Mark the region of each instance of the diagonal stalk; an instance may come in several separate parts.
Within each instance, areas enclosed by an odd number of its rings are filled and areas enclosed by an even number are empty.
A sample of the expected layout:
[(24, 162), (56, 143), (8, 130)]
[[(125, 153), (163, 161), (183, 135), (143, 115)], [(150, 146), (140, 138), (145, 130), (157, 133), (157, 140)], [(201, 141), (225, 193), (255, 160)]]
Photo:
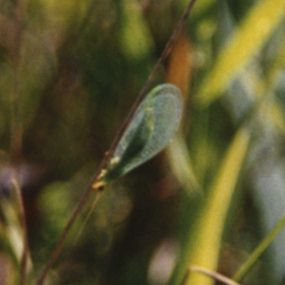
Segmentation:
[(97, 190), (95, 198), (98, 201), (102, 193), (103, 192), (97, 191), (100, 189), (95, 189), (90, 186), (89, 186), (85, 192), (84, 192), (75, 208), (66, 225), (62, 232), (60, 237), (55, 246), (48, 261), (42, 270), (42, 271), (36, 283), (38, 285), (43, 285), (49, 271), (55, 263), (57, 260), (63, 249), (65, 243), (67, 239), (69, 232), (79, 216), (87, 202), (89, 201), (89, 197), (91, 193), (95, 190)]
[(51, 255), (39, 276), (36, 282), (37, 285), (43, 285), (49, 271), (57, 260), (63, 249), (69, 233), (88, 201), (90, 196), (94, 190), (96, 194), (95, 199), (99, 199), (105, 186), (104, 179), (105, 166), (108, 164), (121, 137), (135, 113), (139, 105), (143, 99), (153, 80), (155, 75), (158, 71), (160, 66), (166, 59), (170, 53), (187, 20), (188, 17), (194, 5), (197, 0), (190, 0), (187, 6), (179, 20), (161, 55), (154, 66), (152, 70), (131, 109), (128, 115), (117, 133), (109, 150), (103, 159), (95, 176), (91, 181), (91, 183), (82, 195), (67, 223), (60, 236)]

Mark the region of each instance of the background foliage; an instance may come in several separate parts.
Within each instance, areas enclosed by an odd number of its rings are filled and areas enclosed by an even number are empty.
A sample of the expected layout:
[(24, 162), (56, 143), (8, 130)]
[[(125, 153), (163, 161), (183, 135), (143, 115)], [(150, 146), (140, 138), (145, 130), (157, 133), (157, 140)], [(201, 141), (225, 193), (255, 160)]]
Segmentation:
[[(189, 266), (195, 264), (232, 277), (261, 241), (285, 213), (284, 149), (285, 115), (284, 109), (285, 25), (285, 0), (197, 0), (191, 15), (170, 56), (157, 75), (155, 83), (168, 82), (176, 84), (182, 91), (185, 98), (185, 109), (183, 123), (176, 137), (165, 152), (108, 187), (95, 211), (85, 213), (72, 232), (61, 257), (49, 278), (51, 284), (180, 284), (213, 285), (213, 279), (197, 273), (190, 274), (185, 280)], [(28, 240), (32, 262), (29, 266), (32, 275), (38, 272), (45, 262), (72, 209), (109, 146), (119, 126), (139, 92), (166, 43), (188, 1), (155, 0), (61, 0), (0, 0), (0, 7), (0, 240), (0, 284), (13, 284), (18, 275), (23, 244), (23, 228), (18, 218), (20, 206), (14, 189), (20, 187), (23, 195), (27, 221)], [(240, 282), (244, 284), (285, 284), (285, 232), (281, 232), (263, 255), (254, 259), (255, 266)]]

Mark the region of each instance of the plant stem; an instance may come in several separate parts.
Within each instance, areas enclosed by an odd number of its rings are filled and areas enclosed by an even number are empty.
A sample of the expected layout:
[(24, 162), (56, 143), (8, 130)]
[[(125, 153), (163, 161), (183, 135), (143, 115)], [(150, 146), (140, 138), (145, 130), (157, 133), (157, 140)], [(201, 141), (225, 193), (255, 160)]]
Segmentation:
[(256, 262), (258, 259), (270, 245), (279, 233), (284, 229), (285, 225), (285, 214), (269, 233), (259, 244), (256, 248), (249, 256), (245, 262), (242, 265), (238, 271), (234, 274), (233, 279), (237, 281), (241, 280), (252, 267)]
[(240, 285), (240, 284), (225, 276), (217, 272), (209, 270), (205, 268), (198, 266), (191, 266), (189, 270), (191, 272), (195, 272), (203, 274), (212, 278), (227, 285)]
[[(60, 236), (60, 237), (55, 246), (48, 261), (44, 267), (36, 283), (38, 285), (43, 285), (49, 271), (57, 260), (62, 251), (67, 238), (70, 231), (80, 214), (86, 203), (90, 200), (88, 199), (90, 195), (94, 190), (90, 185), (85, 192), (84, 192), (75, 208), (66, 225)], [(97, 191), (95, 199), (98, 201), (100, 197), (102, 192)]]
[(165, 46), (161, 54), (150, 73), (145, 83), (139, 93), (133, 105), (132, 106), (130, 111), (116, 135), (108, 153), (108, 157), (111, 157), (116, 146), (121, 137), (121, 136), (131, 120), (137, 108), (144, 98), (145, 95), (153, 81), (155, 75), (158, 71), (160, 67), (165, 61), (174, 47), (176, 41), (180, 35), (183, 29), (191, 11), (194, 5), (197, 0), (190, 0), (188, 4), (178, 22), (175, 27), (175, 28)]
[(38, 285), (43, 285), (46, 277), (49, 271), (52, 267), (58, 258), (62, 251), (68, 235), (72, 227), (81, 213), (84, 207), (88, 201), (90, 195), (94, 190), (97, 194), (96, 199), (98, 200), (101, 195), (101, 191), (105, 187), (104, 178), (102, 174), (106, 166), (112, 157), (114, 151), (121, 137), (133, 116), (144, 96), (160, 66), (165, 60), (168, 56), (172, 49), (185, 24), (194, 4), (198, 0), (190, 0), (189, 3), (184, 11), (177, 24), (175, 29), (167, 43), (161, 55), (157, 61), (150, 74), (146, 82), (141, 90), (128, 115), (117, 133), (109, 150), (102, 161), (96, 174), (92, 180), (90, 185), (87, 189), (82, 195), (66, 225), (48, 261), (42, 271), (36, 283)]

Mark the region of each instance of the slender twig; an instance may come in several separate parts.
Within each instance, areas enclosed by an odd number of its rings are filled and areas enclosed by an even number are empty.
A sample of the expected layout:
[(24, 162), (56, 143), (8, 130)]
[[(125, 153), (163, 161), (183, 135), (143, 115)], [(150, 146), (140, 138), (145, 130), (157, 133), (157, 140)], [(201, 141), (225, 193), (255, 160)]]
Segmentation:
[[(68, 234), (77, 218), (80, 215), (81, 211), (88, 200), (89, 196), (93, 189), (89, 186), (87, 189), (83, 194), (72, 214), (63, 231), (51, 255), (51, 256), (43, 269), (37, 281), (36, 285), (44, 284), (44, 281), (49, 271), (52, 267), (58, 258), (63, 249), (63, 247), (67, 238)], [(96, 198), (98, 200), (102, 192), (98, 192)]]
[(139, 94), (136, 100), (133, 105), (129, 114), (126, 118), (121, 127), (117, 133), (111, 146), (109, 150), (104, 157), (96, 173), (86, 191), (82, 194), (81, 198), (75, 208), (65, 227), (62, 232), (60, 238), (56, 244), (51, 256), (40, 274), (36, 284), (39, 285), (43, 285), (49, 271), (57, 260), (62, 251), (67, 238), (69, 232), (84, 208), (89, 199), (90, 194), (94, 191), (97, 195), (96, 199), (99, 199), (101, 192), (105, 185), (103, 182), (104, 176), (104, 172), (105, 168), (109, 162), (119, 141), (121, 137), (136, 111), (139, 105), (143, 99), (153, 80), (155, 75), (158, 71), (161, 64), (166, 60), (183, 28), (190, 13), (194, 4), (198, 0), (190, 0), (190, 1), (183, 14), (177, 24), (175, 29), (167, 43), (161, 55), (157, 61)]
[(217, 272), (206, 269), (206, 268), (194, 265), (189, 268), (190, 273), (191, 272), (195, 272), (200, 273), (218, 281), (223, 283), (227, 285), (241, 285), (233, 280)]
[(184, 27), (188, 17), (194, 5), (197, 0), (190, 0), (188, 4), (178, 22), (173, 32), (165, 46), (160, 56), (149, 75), (144, 85), (140, 91), (128, 115), (117, 133), (108, 153), (108, 157), (111, 157), (116, 146), (121, 137), (122, 134), (127, 127), (129, 123), (134, 115), (137, 108), (143, 99), (146, 93), (150, 87), (153, 82), (155, 76), (159, 70), (160, 66), (164, 63), (166, 59), (169, 55), (173, 48), (177, 39), (180, 35)]

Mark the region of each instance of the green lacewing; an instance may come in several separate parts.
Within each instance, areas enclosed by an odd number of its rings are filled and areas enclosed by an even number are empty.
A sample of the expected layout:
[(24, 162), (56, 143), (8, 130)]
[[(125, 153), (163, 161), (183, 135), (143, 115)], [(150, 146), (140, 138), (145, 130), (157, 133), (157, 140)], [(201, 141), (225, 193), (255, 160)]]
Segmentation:
[(181, 91), (175, 85), (171, 84), (161, 84), (150, 91), (139, 105), (133, 115), (129, 123), (119, 140), (106, 167), (101, 174), (102, 179), (100, 183), (105, 183), (105, 181), (112, 181), (124, 175), (153, 157), (166, 147), (178, 128), (181, 120), (183, 107)]

